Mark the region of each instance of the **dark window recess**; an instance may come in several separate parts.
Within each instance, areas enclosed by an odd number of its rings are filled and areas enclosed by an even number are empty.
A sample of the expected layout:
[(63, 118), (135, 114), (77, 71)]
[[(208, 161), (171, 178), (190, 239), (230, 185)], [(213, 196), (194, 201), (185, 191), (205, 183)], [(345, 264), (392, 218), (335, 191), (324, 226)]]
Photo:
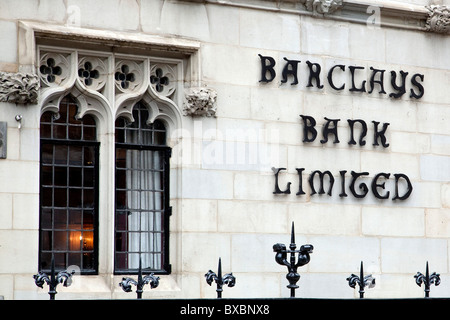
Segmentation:
[(40, 129), (41, 156), (40, 163), (40, 196), (39, 271), (50, 272), (52, 258), (55, 258), (55, 266), (57, 270), (62, 270), (71, 265), (79, 266), (82, 274), (96, 274), (98, 270), (98, 170), (99, 144), (96, 140), (96, 122), (91, 116), (86, 116), (81, 119), (76, 119), (77, 105), (71, 97), (65, 97), (60, 104), (59, 113), (46, 112), (41, 116)]
[(169, 200), (169, 161), (171, 149), (166, 145), (166, 130), (163, 123), (157, 120), (151, 124), (146, 123), (149, 117), (148, 109), (143, 104), (139, 103), (133, 109), (134, 122), (130, 122), (122, 118), (116, 120), (116, 148), (115, 203), (115, 274), (128, 274), (137, 273), (141, 259), (143, 271), (165, 274), (170, 273), (169, 256), (169, 217), (170, 213)]
[(164, 86), (170, 85), (169, 84), (169, 79), (167, 76), (163, 76), (163, 71), (159, 68), (155, 70), (155, 75), (152, 75), (150, 78), (151, 83), (154, 84), (157, 91), (157, 92), (161, 92), (164, 90)]
[(48, 58), (50, 59), (47, 59), (46, 63), (41, 65), (39, 69), (40, 71), (43, 75), (47, 75), (46, 77), (48, 82), (51, 83), (55, 82), (56, 78), (56, 76), (60, 76), (62, 74), (62, 70), (61, 67), (57, 66), (55, 60), (52, 58)]
[(130, 82), (134, 82), (136, 79), (134, 73), (129, 72), (129, 68), (128, 65), (122, 65), (121, 69), (115, 73), (115, 80), (118, 81), (123, 89), (128, 89), (129, 87)]

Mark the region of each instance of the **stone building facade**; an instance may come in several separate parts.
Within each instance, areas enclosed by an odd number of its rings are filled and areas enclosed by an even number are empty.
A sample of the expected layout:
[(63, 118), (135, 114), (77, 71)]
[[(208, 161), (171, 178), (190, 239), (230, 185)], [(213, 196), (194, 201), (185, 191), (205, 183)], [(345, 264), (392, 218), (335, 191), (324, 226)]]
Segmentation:
[(71, 287), (58, 286), (58, 299), (130, 299), (119, 284), (124, 276), (137, 277), (138, 263), (160, 278), (158, 288), (145, 288), (143, 298), (214, 298), (217, 292), (205, 282), (205, 272), (216, 269), (220, 257), (223, 273), (233, 272), (237, 285), (224, 291), (226, 298), (288, 298), (286, 267), (277, 264), (273, 247), (276, 243), (290, 244), (292, 222), (297, 246), (312, 244), (309, 263), (297, 269), (301, 276), (295, 296), (310, 298), (356, 298), (359, 294), (345, 280), (364, 264), (364, 271), (376, 279), (376, 287), (365, 290), (368, 298), (422, 298), (424, 288), (417, 285), (413, 276), (425, 270), (426, 263), (440, 275), (441, 284), (432, 287), (431, 297), (450, 297), (450, 95), (450, 4), (445, 0), (382, 1), (268, 0), (184, 0), (128, 0), (88, 1), (82, 0), (0, 1), (0, 180), (0, 295), (5, 299), (48, 299), (48, 289), (37, 287), (32, 275), (49, 271), (52, 259), (58, 271), (69, 267), (75, 271)]

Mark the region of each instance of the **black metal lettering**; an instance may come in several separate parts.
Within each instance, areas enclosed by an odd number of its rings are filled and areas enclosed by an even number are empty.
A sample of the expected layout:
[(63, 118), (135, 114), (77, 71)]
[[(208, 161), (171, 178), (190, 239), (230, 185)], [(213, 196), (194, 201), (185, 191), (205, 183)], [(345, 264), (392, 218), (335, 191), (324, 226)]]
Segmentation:
[(297, 174), (298, 172), (299, 180), (299, 189), (297, 193), (295, 194), (297, 195), (301, 195), (305, 194), (305, 193), (302, 188), (302, 172), (306, 169), (302, 168), (296, 168)]
[(364, 67), (358, 66), (349, 66), (349, 67), (351, 74), (352, 82), (352, 86), (349, 90), (349, 91), (356, 92), (366, 92), (365, 86), (366, 80), (363, 81), (360, 88), (356, 88), (355, 85), (355, 76), (354, 72), (358, 69), (363, 71)]
[(333, 80), (332, 81), (333, 72), (336, 67), (340, 68), (343, 71), (345, 71), (345, 66), (343, 65), (334, 65), (329, 71), (327, 76), (328, 82), (332, 88), (339, 91), (344, 89), (345, 88), (345, 84), (341, 85), (343, 86), (337, 87), (335, 86)]
[(273, 194), (290, 194), (290, 188), (291, 182), (288, 182), (287, 184), (287, 188), (283, 191), (279, 188), (278, 177), (280, 171), (282, 170), (286, 170), (286, 168), (276, 168), (272, 167), (272, 171), (274, 172), (275, 178), (275, 192), (274, 190)]
[(347, 172), (346, 170), (342, 170), (341, 172), (340, 170), (341, 180), (341, 193), (338, 195), (341, 197), (347, 197), (347, 194), (345, 192), (345, 173)]
[(374, 123), (374, 141), (373, 145), (376, 146), (378, 146), (378, 138), (382, 139), (381, 140), (382, 146), (386, 148), (390, 145), (386, 142), (387, 140), (386, 136), (385, 135), (389, 123), (384, 123), (383, 125), (383, 129), (380, 131), (378, 131), (378, 126), (379, 122), (375, 121), (371, 121)]
[(283, 69), (282, 74), (283, 80), (282, 78), (281, 82), (286, 84), (288, 76), (291, 75), (294, 77), (294, 81), (290, 85), (294, 85), (298, 84), (297, 69), (298, 71), (298, 63), (301, 61), (295, 60), (290, 60), (284, 57), (284, 59), (287, 63), (285, 65)]
[(350, 129), (350, 141), (347, 143), (355, 146), (356, 142), (354, 139), (354, 124), (355, 122), (359, 122), (361, 125), (361, 132), (359, 140), (359, 144), (360, 146), (364, 146), (366, 143), (366, 141), (364, 139), (367, 133), (367, 126), (366, 122), (360, 119), (357, 119), (353, 120), (349, 119), (346, 121), (348, 121)]
[[(259, 82), (270, 82), (275, 78), (276, 74), (274, 67), (276, 63), (274, 59), (272, 57), (268, 56), (263, 56), (260, 54), (257, 55), (260, 57), (261, 63), (261, 78)], [(266, 78), (268, 72), (270, 74), (270, 78)]]
[(398, 98), (402, 96), (406, 91), (405, 86), (405, 80), (408, 73), (409, 72), (400, 71), (401, 79), (401, 85), (399, 86), (397, 86), (396, 81), (396, 76), (397, 76), (395, 71), (391, 71), (391, 84), (393, 88), (397, 91), (399, 92), (395, 93), (390, 93), (389, 96), (394, 98)]
[(417, 95), (413, 89), (410, 89), (410, 97), (413, 98), (420, 99), (424, 94), (424, 88), (416, 79), (418, 76), (423, 83), (424, 79), (424, 75), (420, 74), (414, 74), (412, 77), (411, 81), (412, 85), (416, 86), (419, 91), (419, 92)]
[(369, 173), (367, 172), (355, 173), (357, 172), (351, 171), (352, 176), (352, 180), (350, 184), (349, 188), (354, 197), (359, 198), (364, 198), (368, 192), (368, 188), (366, 184), (364, 183), (360, 183), (358, 188), (364, 192), (362, 194), (358, 194), (355, 189), (355, 185), (356, 181), (360, 176), (369, 175)]
[(328, 175), (329, 177), (330, 185), (327, 193), (330, 197), (332, 194), (332, 188), (335, 180), (333, 176), (330, 171), (320, 172), (322, 171), (317, 170), (313, 172), (312, 172), (309, 178), (309, 184), (311, 189), (311, 193), (309, 194), (313, 195), (317, 193), (316, 192), (314, 186), (314, 178), (316, 174), (318, 174), (320, 179), (320, 183), (319, 194), (323, 194), (325, 193), (324, 188), (324, 175)]
[[(313, 87), (312, 80), (315, 79), (317, 87), (319, 88), (323, 88), (323, 84), (322, 86), (320, 82), (320, 78), (321, 66), (317, 63), (311, 63), (310, 61), (306, 61), (307, 64), (309, 68), (309, 77), (307, 87)], [(314, 67), (314, 71), (313, 69)]]
[[(325, 117), (324, 118), (324, 119), (328, 121), (327, 122), (324, 126), (322, 131), (323, 137), (325, 139), (323, 139), (319, 141), (323, 144), (327, 142), (328, 140), (328, 135), (331, 134), (329, 133), (334, 134), (334, 144), (339, 142), (338, 138), (337, 123), (341, 119), (329, 119)], [(330, 129), (330, 123), (333, 123), (333, 125)]]
[[(315, 127), (316, 123), (315, 119), (313, 117), (309, 116), (300, 115), (302, 118), (304, 123), (303, 130), (303, 142), (313, 142), (315, 139), (317, 135), (317, 130), (313, 127)], [(310, 139), (309, 134), (312, 134), (311, 138)]]
[[(371, 88), (370, 91), (368, 91), (369, 94), (373, 92), (375, 83), (379, 84), (381, 90), (378, 92), (381, 93), (386, 94), (386, 93), (384, 89), (384, 74), (385, 70), (373, 69), (375, 68), (371, 67), (369, 68), (373, 71), (369, 83)], [(375, 77), (378, 72), (380, 74), (378, 80), (375, 80)]]
[[(394, 174), (395, 180), (395, 195), (392, 200), (404, 200), (408, 198), (412, 192), (413, 188), (411, 183), (408, 177), (404, 174), (400, 174), (402, 173), (398, 174)], [(399, 182), (400, 178), (402, 178), (405, 180), (406, 184), (406, 189), (405, 193), (401, 196), (399, 196)]]
[(390, 193), (389, 191), (383, 195), (380, 195), (377, 188), (381, 188), (384, 189), (385, 187), (385, 182), (381, 183), (378, 183), (378, 181), (379, 177), (383, 177), (386, 179), (388, 179), (390, 175), (389, 173), (378, 173), (374, 178), (372, 181), (371, 189), (372, 187), (372, 192), (376, 198), (381, 199), (386, 199), (388, 198)]
[[(389, 97), (394, 98), (401, 98), (406, 92), (406, 78), (409, 74), (400, 69), (399, 76), (396, 71), (390, 70), (390, 82), (393, 91), (389, 93)], [(260, 58), (261, 68), (261, 77), (259, 82), (271, 82), (275, 79), (276, 75), (275, 67), (276, 63), (273, 57), (257, 54)], [(370, 67), (371, 74), (367, 89), (369, 94), (373, 93), (377, 84), (379, 87), (378, 94), (386, 94), (384, 86), (384, 75), (386, 70)], [(286, 63), (283, 68), (282, 73), (282, 78), (281, 83), (286, 83), (291, 75), (294, 78), (290, 85), (295, 85), (299, 83), (298, 74), (298, 66), (301, 60), (290, 60), (284, 56)], [(425, 91), (423, 86), (424, 74), (415, 73), (411, 79), (410, 98), (419, 99), (423, 97)], [(314, 81), (317, 88), (323, 88), (320, 78), (321, 68), (320, 64), (306, 61), (309, 71), (307, 87), (314, 87)], [(356, 71), (366, 69), (362, 66), (348, 66), (351, 76), (351, 83), (350, 92), (366, 92), (366, 86), (367, 80), (363, 78), (358, 85)], [(337, 68), (345, 73), (346, 65), (338, 64), (333, 66), (328, 70), (327, 77), (328, 82), (331, 88), (338, 91), (342, 91), (346, 86), (345, 80), (340, 86), (335, 84), (333, 77)], [(399, 79), (399, 84), (397, 84), (397, 75)]]

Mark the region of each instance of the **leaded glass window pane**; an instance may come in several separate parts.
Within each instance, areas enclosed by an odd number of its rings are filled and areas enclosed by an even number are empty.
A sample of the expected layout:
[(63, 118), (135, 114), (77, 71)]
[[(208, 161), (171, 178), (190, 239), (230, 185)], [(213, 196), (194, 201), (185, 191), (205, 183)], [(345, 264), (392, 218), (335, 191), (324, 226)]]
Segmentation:
[(138, 103), (133, 110), (134, 123), (121, 118), (116, 121), (116, 182), (115, 247), (115, 273), (130, 273), (137, 272), (140, 260), (144, 270), (165, 273), (169, 272), (168, 267), (168, 217), (170, 210), (168, 203), (168, 186), (170, 149), (166, 145), (166, 131), (163, 123), (158, 120), (151, 124), (147, 123), (149, 116), (148, 111), (143, 104)]
[(78, 265), (83, 274), (97, 273), (97, 208), (99, 144), (96, 140), (96, 130), (95, 121), (91, 116), (86, 116), (82, 119), (76, 119), (77, 105), (71, 97), (65, 97), (60, 104), (59, 113), (45, 112), (41, 117), (41, 151), (40, 182), (41, 186), (40, 197), (40, 236), (39, 269), (48, 272), (51, 266), (51, 260), (55, 259), (55, 266), (57, 270), (67, 269), (70, 265)]

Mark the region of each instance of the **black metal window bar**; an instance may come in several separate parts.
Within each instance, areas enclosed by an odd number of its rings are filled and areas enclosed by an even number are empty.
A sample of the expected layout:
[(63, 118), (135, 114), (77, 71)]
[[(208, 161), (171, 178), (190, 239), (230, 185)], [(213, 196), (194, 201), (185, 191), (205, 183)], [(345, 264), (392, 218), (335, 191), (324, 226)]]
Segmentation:
[(116, 274), (137, 274), (140, 260), (144, 270), (160, 274), (170, 273), (169, 254), (169, 218), (171, 211), (169, 204), (169, 178), (171, 149), (166, 144), (166, 129), (163, 123), (158, 120), (148, 124), (149, 112), (144, 103), (137, 103), (133, 109), (133, 123), (121, 117), (116, 120), (116, 128), (115, 135), (116, 139), (115, 202), (115, 264), (114, 269)]
[(223, 276), (222, 275), (222, 271), (221, 258), (219, 258), (218, 266), (218, 270), (217, 274), (210, 270), (205, 274), (205, 276), (207, 284), (211, 286), (212, 282), (216, 282), (217, 287), (216, 290), (217, 294), (217, 298), (222, 298), (223, 286), (225, 283), (228, 287), (232, 287), (234, 286), (236, 282), (236, 278), (234, 277), (232, 273), (228, 273)]
[[(288, 250), (284, 244), (278, 243), (273, 245), (273, 251), (276, 252), (275, 260), (278, 264), (286, 266), (288, 269), (288, 273), (286, 277), (289, 282), (287, 286), (290, 290), (290, 297), (293, 298), (295, 297), (295, 290), (299, 287), (296, 283), (300, 280), (300, 274), (297, 273), (297, 268), (303, 266), (309, 263), (310, 259), (310, 255), (313, 251), (313, 245), (309, 244), (302, 245), (299, 250), (296, 250), (294, 226), (294, 222), (292, 222), (291, 233), (291, 243)], [(288, 262), (287, 255), (289, 252), (290, 258)], [(298, 257), (297, 262), (295, 256), (298, 252)]]
[(40, 169), (40, 218), (39, 241), (39, 271), (50, 272), (53, 262), (57, 270), (63, 270), (72, 265), (78, 265), (82, 274), (97, 274), (98, 202), (98, 170), (99, 144), (96, 140), (96, 122), (91, 116), (86, 116), (82, 119), (77, 119), (77, 106), (75, 100), (69, 96), (64, 98), (60, 104), (58, 113), (46, 112), (41, 116), (40, 127), (40, 144), (41, 148)]

